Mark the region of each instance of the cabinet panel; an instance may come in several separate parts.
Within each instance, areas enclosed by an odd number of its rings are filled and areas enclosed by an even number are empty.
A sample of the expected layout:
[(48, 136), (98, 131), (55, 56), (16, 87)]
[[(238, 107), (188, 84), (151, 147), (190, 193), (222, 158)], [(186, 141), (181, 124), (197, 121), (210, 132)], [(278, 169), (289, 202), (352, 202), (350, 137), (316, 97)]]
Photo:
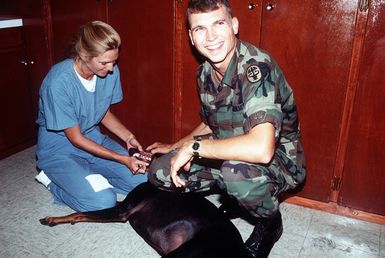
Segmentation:
[(385, 7), (382, 1), (372, 1), (370, 6), (365, 39), (357, 91), (351, 121), (351, 125), (346, 156), (339, 201), (342, 205), (374, 213), (385, 215), (385, 187), (384, 189), (385, 177), (383, 163), (385, 159), (385, 139), (384, 135), (385, 127), (385, 123), (383, 107), (385, 102), (385, 61), (384, 57), (385, 49)]
[(9, 47), (18, 46), (19, 46), (23, 44), (22, 35), (21, 29), (17, 28), (9, 28), (5, 29), (2, 29), (0, 32), (2, 39), (0, 43), (0, 47), (1, 49)]
[[(32, 111), (31, 91), (28, 78), (28, 67), (21, 62), (25, 60), (25, 48), (21, 45), (4, 49), (0, 49), (0, 66), (5, 69), (0, 69), (1, 86), (0, 91), (1, 100), (0, 103), (1, 116), (3, 123), (0, 130), (0, 157), (2, 158), (9, 150), (34, 139), (36, 131)], [(0, 37), (2, 34), (0, 30)]]
[(271, 53), (283, 70), (289, 83), (293, 88), (299, 111), (307, 166), (308, 175), (303, 189), (299, 195), (322, 201), (329, 201), (330, 191), (330, 185), (336, 160), (336, 154), (339, 140), (340, 128), (346, 90), (348, 84), (349, 72), (354, 35), (355, 13), (358, 5), (357, 0), (333, 1), (305, 1), (299, 0), (285, 1), (275, 0), (265, 2), (263, 8), (263, 19), (261, 31), (261, 47)]
[(188, 134), (200, 123), (199, 110), (199, 100), (197, 92), (196, 71), (199, 65), (202, 61), (192, 45), (191, 44), (188, 33), (188, 27), (187, 20), (185, 15), (188, 3), (188, 0), (184, 1), (175, 1), (177, 4), (177, 32), (180, 36), (177, 48), (177, 62), (176, 67), (180, 66), (182, 67), (179, 72), (182, 74), (178, 92), (180, 98), (176, 105), (179, 106), (180, 118), (179, 124), (175, 125), (181, 130), (175, 134), (177, 140)]
[(143, 146), (147, 146), (155, 141), (172, 142), (173, 116), (173, 101), (174, 87), (173, 80), (174, 6), (173, 1), (158, 1), (155, 8), (153, 0), (132, 1), (116, 0), (108, 4), (108, 22), (121, 34), (122, 44), (119, 59), (119, 66), (124, 96), (124, 100), (113, 108), (114, 112), (136, 136)]
[(80, 26), (89, 21), (98, 20), (106, 21), (106, 14), (107, 10), (106, 8), (107, 0), (85, 0), (79, 1), (57, 0), (50, 0), (50, 4), (52, 20), (53, 48), (53, 53), (54, 63), (62, 60), (68, 56), (67, 53), (68, 46)]
[(3, 117), (6, 124), (1, 130), (1, 157), (5, 157), (32, 145), (36, 143), (36, 127), (34, 122), (37, 115), (37, 110), (38, 90), (42, 80), (48, 69), (51, 62), (49, 52), (47, 38), (48, 31), (47, 0), (2, 0), (0, 7), (0, 13), (5, 16), (14, 16), (23, 19), (23, 26), (11, 29), (2, 29), (0, 32), (2, 40), (0, 44), (1, 52), (1, 58), (4, 69), (1, 72), (1, 85), (4, 86), (1, 90), (1, 98)]
[(23, 17), (23, 28), (27, 59), (29, 74), (29, 82), (32, 93), (31, 97), (32, 101), (33, 119), (36, 120), (38, 111), (38, 93), (42, 81), (49, 69), (52, 63), (48, 40), (48, 17), (46, 16), (48, 11), (48, 0), (19, 0), (18, 6), (20, 15)]

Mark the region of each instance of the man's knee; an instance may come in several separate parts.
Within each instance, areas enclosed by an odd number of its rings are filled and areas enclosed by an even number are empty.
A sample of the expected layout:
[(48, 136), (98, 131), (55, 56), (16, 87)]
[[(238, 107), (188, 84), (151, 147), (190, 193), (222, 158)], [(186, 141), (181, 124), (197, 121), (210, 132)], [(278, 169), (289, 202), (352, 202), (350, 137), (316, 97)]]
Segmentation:
[(253, 170), (250, 163), (243, 162), (237, 161), (224, 161), (222, 164), (221, 169), (221, 173), (223, 177), (224, 183), (229, 182), (229, 183), (233, 182), (237, 182), (251, 179), (253, 177), (257, 177), (261, 175), (261, 173), (254, 171)]
[(164, 186), (165, 182), (170, 181), (170, 166), (171, 158), (175, 155), (175, 151), (173, 151), (159, 157), (152, 161), (148, 171), (148, 180), (154, 185), (158, 187)]
[(272, 213), (278, 209), (278, 200), (276, 195), (278, 194), (278, 186), (275, 181), (271, 179), (261, 166), (256, 165), (243, 162), (233, 161), (225, 161), (221, 168), (224, 183), (228, 194), (236, 198), (239, 204), (248, 210), (252, 216), (261, 217), (265, 217)]
[(221, 172), (223, 183), (228, 194), (236, 198), (240, 203), (251, 187), (252, 182), (251, 181), (252, 179), (246, 176), (249, 169), (249, 165), (245, 165), (244, 163), (236, 161), (224, 161), (221, 167)]

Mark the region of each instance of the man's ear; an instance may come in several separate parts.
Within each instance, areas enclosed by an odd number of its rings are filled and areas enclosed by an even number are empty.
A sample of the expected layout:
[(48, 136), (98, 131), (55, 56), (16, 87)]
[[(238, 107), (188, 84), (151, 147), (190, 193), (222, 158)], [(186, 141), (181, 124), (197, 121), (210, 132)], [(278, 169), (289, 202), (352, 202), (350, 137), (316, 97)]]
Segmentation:
[(189, 33), (189, 37), (192, 45), (194, 46), (194, 44), (192, 34), (191, 29), (188, 30)]
[(232, 27), (235, 35), (239, 34), (238, 33), (239, 25), (238, 19), (235, 17), (233, 17), (232, 20)]

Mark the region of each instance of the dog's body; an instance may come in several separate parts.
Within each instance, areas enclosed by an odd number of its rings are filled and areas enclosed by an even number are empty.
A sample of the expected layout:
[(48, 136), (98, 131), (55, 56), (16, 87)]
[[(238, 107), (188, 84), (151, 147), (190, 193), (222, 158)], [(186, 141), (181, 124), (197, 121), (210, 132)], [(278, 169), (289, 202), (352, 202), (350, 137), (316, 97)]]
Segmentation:
[(152, 247), (162, 256), (170, 258), (176, 257), (185, 258), (193, 257), (198, 258), (207, 258), (222, 257), (235, 258), (250, 257), (244, 246), (243, 241), (238, 231), (231, 221), (224, 216), (212, 203), (202, 196), (197, 194), (184, 194), (162, 191), (157, 189), (149, 183), (143, 183), (130, 192), (124, 200), (115, 207), (104, 210), (71, 214), (63, 217), (47, 217), (40, 220), (41, 224), (52, 226), (65, 223), (90, 222), (125, 222), (128, 220), (136, 232)]

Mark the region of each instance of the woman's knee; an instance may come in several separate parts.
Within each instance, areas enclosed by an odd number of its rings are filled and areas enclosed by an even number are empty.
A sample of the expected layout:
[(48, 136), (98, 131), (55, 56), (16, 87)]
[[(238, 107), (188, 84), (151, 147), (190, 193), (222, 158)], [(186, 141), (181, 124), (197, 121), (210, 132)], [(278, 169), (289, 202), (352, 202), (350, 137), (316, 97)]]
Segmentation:
[(109, 180), (114, 187), (115, 188), (115, 192), (118, 192), (126, 195), (131, 191), (137, 186), (147, 181), (148, 179), (148, 175), (147, 173), (143, 174), (129, 174), (127, 173), (126, 175), (121, 177), (122, 178), (109, 178)]

